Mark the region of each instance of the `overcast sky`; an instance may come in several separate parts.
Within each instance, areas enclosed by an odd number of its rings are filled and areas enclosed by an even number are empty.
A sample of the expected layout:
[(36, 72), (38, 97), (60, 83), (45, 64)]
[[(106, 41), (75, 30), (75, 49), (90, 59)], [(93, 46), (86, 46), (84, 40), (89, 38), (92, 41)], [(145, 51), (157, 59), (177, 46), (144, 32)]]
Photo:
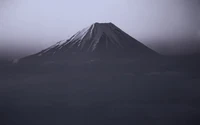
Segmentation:
[(51, 45), (60, 40), (66, 39), (68, 38), (79, 30), (88, 26), (95, 22), (112, 22), (117, 26), (126, 32), (146, 45), (161, 52), (170, 53), (188, 51), (188, 49), (200, 49), (200, 0), (0, 0), (0, 55), (21, 56), (34, 53)]

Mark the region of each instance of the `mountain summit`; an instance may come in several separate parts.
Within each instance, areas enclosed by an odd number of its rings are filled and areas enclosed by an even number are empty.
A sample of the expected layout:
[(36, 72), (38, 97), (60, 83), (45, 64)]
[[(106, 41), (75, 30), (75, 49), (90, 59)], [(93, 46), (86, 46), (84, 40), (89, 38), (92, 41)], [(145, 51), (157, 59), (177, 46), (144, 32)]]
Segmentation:
[(119, 28), (112, 23), (95, 23), (90, 26), (79, 31), (70, 38), (67, 40), (63, 40), (48, 48), (38, 53), (31, 56), (36, 56), (40, 58), (43, 57), (58, 57), (66, 58), (70, 56), (73, 56), (83, 54), (96, 56), (98, 55), (105, 56), (110, 55), (114, 56), (123, 55), (134, 55), (149, 54), (153, 54), (157, 53), (155, 52), (127, 34)]

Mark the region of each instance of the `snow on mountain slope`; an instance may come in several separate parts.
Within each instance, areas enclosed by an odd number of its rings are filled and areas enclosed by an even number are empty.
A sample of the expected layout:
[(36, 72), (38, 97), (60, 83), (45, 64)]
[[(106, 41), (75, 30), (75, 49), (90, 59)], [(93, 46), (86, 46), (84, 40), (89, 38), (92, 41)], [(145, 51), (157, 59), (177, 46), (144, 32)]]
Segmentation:
[(143, 58), (149, 57), (147, 58), (152, 58), (149, 55), (157, 55), (157, 53), (138, 41), (127, 34), (119, 28), (113, 24), (111, 23), (95, 23), (90, 26), (79, 31), (70, 38), (68, 40), (64, 40), (60, 41), (46, 49), (40, 52), (30, 56), (20, 59), (20, 61), (30, 60), (34, 61), (39, 60), (47, 61), (48, 60), (66, 60), (67, 58), (68, 62), (72, 58), (80, 61), (81, 60), (85, 60), (93, 58), (123, 58), (132, 57), (130, 58), (143, 57), (143, 56), (140, 55), (148, 55)]
[(50, 55), (54, 55), (59, 52), (63, 51), (86, 52), (90, 52), (111, 50), (116, 49), (126, 50), (131, 50), (133, 51), (137, 49), (137, 50), (144, 51), (150, 51), (150, 49), (127, 34), (113, 24), (111, 23), (95, 23), (90, 26), (78, 32), (70, 38), (71, 39), (61, 41), (50, 47), (36, 54), (37, 56)]

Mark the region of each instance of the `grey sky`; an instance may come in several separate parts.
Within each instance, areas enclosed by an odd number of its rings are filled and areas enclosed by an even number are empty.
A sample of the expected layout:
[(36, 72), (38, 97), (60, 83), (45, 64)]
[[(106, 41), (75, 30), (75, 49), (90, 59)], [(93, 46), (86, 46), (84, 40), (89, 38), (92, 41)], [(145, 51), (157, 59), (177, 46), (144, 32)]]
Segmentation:
[[(156, 49), (161, 52), (170, 51), (172, 53), (186, 51), (188, 46), (194, 47), (191, 49), (200, 49), (200, 0), (0, 0), (0, 53), (14, 56), (34, 53), (51, 45), (60, 40), (66, 39), (68, 38), (79, 30), (88, 26), (95, 22), (112, 22), (126, 32), (135, 38), (152, 48)], [(159, 49), (158, 46), (162, 46)]]

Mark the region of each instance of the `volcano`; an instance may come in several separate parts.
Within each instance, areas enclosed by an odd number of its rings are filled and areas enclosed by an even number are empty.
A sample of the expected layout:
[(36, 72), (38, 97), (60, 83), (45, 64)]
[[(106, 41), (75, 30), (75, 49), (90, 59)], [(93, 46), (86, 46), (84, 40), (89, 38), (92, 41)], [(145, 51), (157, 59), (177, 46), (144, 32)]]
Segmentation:
[(129, 35), (116, 26), (112, 23), (95, 23), (90, 26), (79, 31), (70, 38), (67, 40), (63, 40), (58, 42), (54, 45), (40, 52), (25, 58), (23, 59), (32, 58), (42, 59), (46, 58), (59, 60), (57, 59), (78, 58), (91, 58), (98, 57), (102, 58), (107, 57), (111, 58), (112, 57), (132, 57), (144, 55), (156, 55), (157, 53), (152, 50)]

